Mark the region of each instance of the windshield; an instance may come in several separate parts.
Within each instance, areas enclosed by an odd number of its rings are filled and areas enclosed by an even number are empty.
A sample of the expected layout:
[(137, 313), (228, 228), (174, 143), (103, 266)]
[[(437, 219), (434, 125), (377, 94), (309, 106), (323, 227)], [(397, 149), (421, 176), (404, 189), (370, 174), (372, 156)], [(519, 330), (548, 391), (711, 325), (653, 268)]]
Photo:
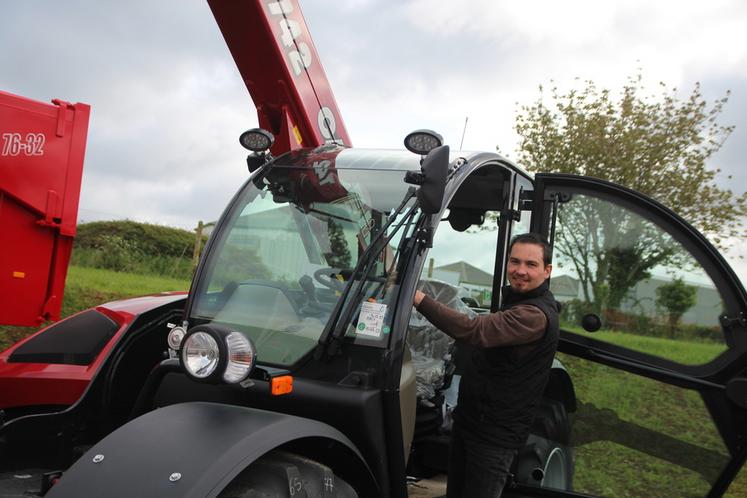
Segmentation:
[[(407, 191), (403, 171), (389, 170), (336, 169), (328, 164), (314, 163), (314, 167), (292, 167), (274, 166), (267, 175), (248, 182), (215, 235), (190, 315), (194, 323), (216, 322), (246, 333), (255, 342), (260, 362), (289, 366), (314, 349), (357, 262), (393, 209), (399, 206)], [(364, 291), (347, 327), (347, 340), (368, 345), (386, 347), (389, 329), (388, 302), (396, 286), (394, 269), (398, 254), (397, 247), (407, 228), (400, 231), (386, 246), (375, 250), (376, 261), (364, 285)]]

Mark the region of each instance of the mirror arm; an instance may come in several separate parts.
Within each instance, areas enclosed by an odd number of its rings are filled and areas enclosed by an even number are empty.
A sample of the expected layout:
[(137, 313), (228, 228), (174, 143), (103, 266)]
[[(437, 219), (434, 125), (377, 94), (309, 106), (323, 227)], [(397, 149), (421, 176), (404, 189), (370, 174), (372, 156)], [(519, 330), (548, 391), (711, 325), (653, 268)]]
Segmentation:
[(428, 223), (423, 226), (417, 229), (416, 236), (416, 242), (421, 244), (420, 249), (421, 253), (424, 249), (428, 249), (433, 247), (434, 227)]
[(426, 180), (425, 174), (423, 172), (411, 171), (406, 171), (404, 179), (405, 183), (416, 185), (423, 185)]

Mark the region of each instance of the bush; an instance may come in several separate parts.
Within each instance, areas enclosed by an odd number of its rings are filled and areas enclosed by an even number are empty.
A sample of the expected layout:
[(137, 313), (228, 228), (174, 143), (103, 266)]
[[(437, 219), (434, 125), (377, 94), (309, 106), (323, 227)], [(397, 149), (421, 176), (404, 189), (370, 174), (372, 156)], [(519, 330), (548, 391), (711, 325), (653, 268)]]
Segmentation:
[(192, 257), (195, 240), (194, 233), (177, 228), (126, 221), (103, 221), (87, 223), (79, 225), (71, 260), (74, 265), (132, 273), (165, 276), (182, 279), (192, 279)]
[(78, 226), (78, 231), (75, 241), (75, 248), (99, 248), (108, 244), (107, 239), (113, 236), (119, 236), (145, 255), (156, 256), (191, 257), (195, 241), (195, 233), (186, 230), (170, 227), (123, 220), (125, 221), (105, 221), (85, 223)]

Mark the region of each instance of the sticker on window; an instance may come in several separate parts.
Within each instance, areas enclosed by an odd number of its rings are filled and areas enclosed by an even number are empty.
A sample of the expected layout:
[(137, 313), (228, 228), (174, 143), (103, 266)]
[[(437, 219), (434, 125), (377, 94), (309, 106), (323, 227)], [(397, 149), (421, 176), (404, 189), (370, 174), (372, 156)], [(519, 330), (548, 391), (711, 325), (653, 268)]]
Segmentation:
[(363, 302), (361, 308), (355, 334), (379, 338), (382, 332), (385, 314), (387, 309), (387, 305), (383, 304), (368, 302)]

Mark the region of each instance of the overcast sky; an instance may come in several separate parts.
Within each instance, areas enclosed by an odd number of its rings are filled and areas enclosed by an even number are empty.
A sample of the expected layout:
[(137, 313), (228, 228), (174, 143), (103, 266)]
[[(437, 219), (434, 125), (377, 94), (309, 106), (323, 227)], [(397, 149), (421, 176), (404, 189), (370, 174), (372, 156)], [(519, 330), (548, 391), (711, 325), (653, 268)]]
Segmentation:
[[(467, 1), (302, 0), (301, 5), (354, 146), (399, 148), (407, 131), (425, 127), (438, 130), (455, 149), (460, 143), (465, 117), (469, 117), (463, 148), (493, 150), (497, 146), (511, 158), (518, 141), (513, 128), (517, 104), (531, 104), (538, 95), (538, 86), (554, 80), (562, 89), (577, 86), (576, 78), (593, 80), (599, 85), (618, 90), (639, 67), (652, 94), (658, 80), (677, 87), (687, 96), (698, 81), (709, 102), (732, 90), (721, 123), (736, 125), (736, 130), (710, 164), (734, 178), (719, 177), (719, 182), (740, 193), (747, 189), (747, 173), (741, 163), (747, 149), (747, 4), (741, 0), (677, 1), (544, 1), (500, 2), (491, 0)], [(3, 0), (0, 21), (0, 89), (44, 102), (55, 98), (92, 105), (79, 220), (123, 218), (190, 228), (216, 218), (246, 177), (245, 152), (236, 142), (240, 132), (257, 124), (256, 113), (205, 0), (90, 1)], [(740, 248), (731, 257), (743, 280), (747, 282), (747, 265), (734, 259)]]

